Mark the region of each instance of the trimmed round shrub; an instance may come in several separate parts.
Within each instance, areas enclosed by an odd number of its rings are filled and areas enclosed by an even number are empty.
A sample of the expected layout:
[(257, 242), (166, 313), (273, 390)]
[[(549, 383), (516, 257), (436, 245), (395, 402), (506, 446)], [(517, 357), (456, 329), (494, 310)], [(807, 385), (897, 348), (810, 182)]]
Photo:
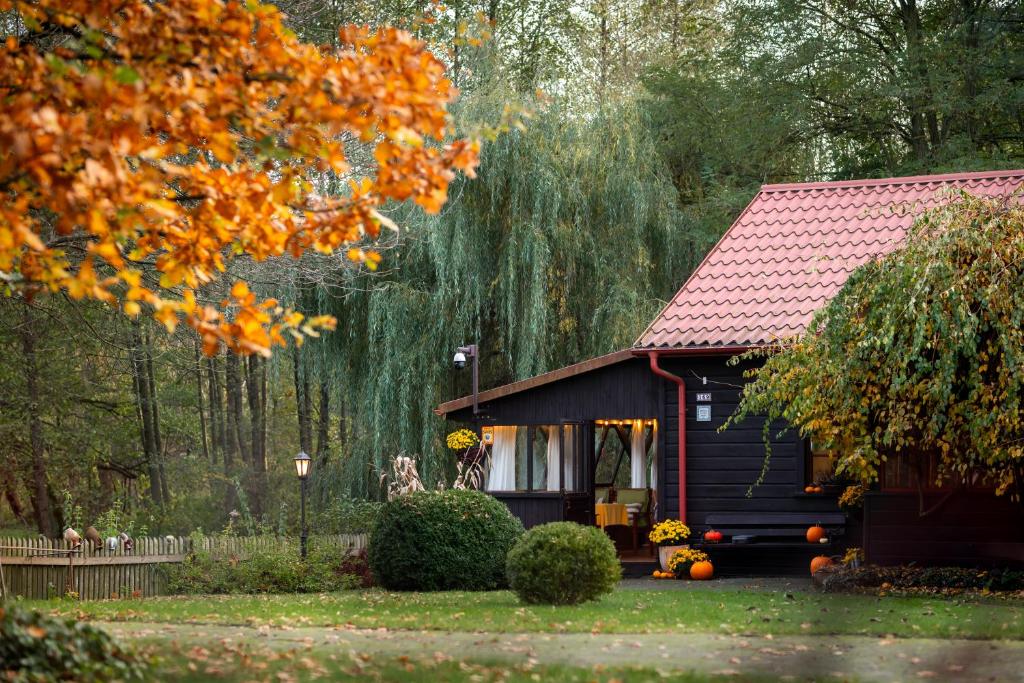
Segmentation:
[(70, 680), (86, 682), (125, 681), (141, 681), (149, 678), (148, 665), (144, 659), (118, 645), (106, 632), (89, 625), (52, 617), (11, 605), (0, 603), (0, 680), (33, 683)]
[(490, 590), (505, 586), (505, 560), (509, 551), (523, 532), (522, 524), (503, 503), (484, 493), (468, 490), (422, 491), (398, 497), (382, 506), (369, 540), (367, 558), (375, 581), (386, 589), (427, 591), (444, 590)]
[(566, 605), (592, 600), (612, 591), (621, 577), (621, 567), (613, 544), (606, 534), (596, 527), (583, 526), (572, 522), (554, 522), (535, 527), (525, 533), (508, 555), (507, 572), (510, 586), (524, 603)]

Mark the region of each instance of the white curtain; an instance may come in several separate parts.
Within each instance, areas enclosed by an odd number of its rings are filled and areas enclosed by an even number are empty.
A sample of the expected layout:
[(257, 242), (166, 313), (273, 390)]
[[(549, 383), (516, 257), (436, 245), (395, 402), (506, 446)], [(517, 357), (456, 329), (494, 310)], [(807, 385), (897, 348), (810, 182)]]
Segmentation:
[(642, 489), (647, 487), (647, 472), (648, 468), (644, 425), (642, 420), (633, 420), (631, 434), (631, 487)]
[(510, 491), (515, 490), (515, 463), (517, 426), (495, 426), (494, 431), (494, 440), (491, 450), (491, 465), (486, 484), (486, 491)]
[(658, 437), (657, 434), (657, 425), (652, 426), (652, 443), (655, 444), (650, 457), (650, 488), (657, 490), (658, 473), (657, 450)]
[(565, 432), (564, 437), (564, 464), (565, 468), (564, 483), (565, 490), (570, 491), (576, 491), (575, 475), (576, 471), (575, 463), (575, 456), (578, 450), (575, 443), (575, 439), (578, 438), (578, 433), (575, 425), (566, 425), (564, 428)]
[[(560, 429), (557, 425), (545, 428), (547, 435), (547, 491), (560, 491), (559, 463), (560, 443)], [(566, 482), (568, 486), (568, 478)]]

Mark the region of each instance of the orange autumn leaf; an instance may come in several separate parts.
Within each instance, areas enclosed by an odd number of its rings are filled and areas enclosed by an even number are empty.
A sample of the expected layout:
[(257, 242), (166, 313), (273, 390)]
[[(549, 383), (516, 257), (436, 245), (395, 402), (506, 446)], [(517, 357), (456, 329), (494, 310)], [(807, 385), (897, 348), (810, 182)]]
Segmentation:
[[(74, 298), (97, 298), (136, 316), (145, 308), (170, 331), (181, 321), (199, 332), (208, 354), (224, 343), (236, 352), (269, 354), (272, 347), (336, 325), (327, 316), (307, 319), (272, 302), (259, 302), (245, 282), (236, 282), (221, 306), (198, 306), (196, 290), (217, 280), (233, 258), (297, 257), (310, 248), (323, 253), (341, 252), (373, 269), (380, 257), (369, 249), (349, 247), (377, 236), (382, 226), (393, 227), (378, 211), (387, 201), (412, 201), (428, 211), (438, 211), (458, 170), (472, 177), (480, 148), (475, 140), (446, 141), (451, 128), (446, 106), (458, 95), (439, 60), (413, 35), (397, 29), (342, 28), (338, 49), (304, 44), (286, 29), (275, 6), (234, 0), (39, 0), (29, 3), (0, 0), (0, 11), (18, 13), (27, 32), (0, 43), (0, 229), (0, 276), (15, 289), (64, 291)], [(352, 172), (345, 140), (361, 140), (372, 148), (376, 165), (362, 175)], [(339, 197), (314, 192), (313, 174), (336, 173), (351, 190)], [(50, 32), (56, 27), (67, 33), (68, 41), (39, 40), (35, 31)]]

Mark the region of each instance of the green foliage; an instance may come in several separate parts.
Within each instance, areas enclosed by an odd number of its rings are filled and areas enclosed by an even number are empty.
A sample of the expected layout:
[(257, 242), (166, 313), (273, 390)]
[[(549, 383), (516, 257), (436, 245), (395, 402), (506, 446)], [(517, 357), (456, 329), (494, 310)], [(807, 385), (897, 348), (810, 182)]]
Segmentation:
[(130, 537), (147, 535), (148, 529), (144, 526), (136, 527), (136, 520), (126, 513), (124, 501), (115, 501), (109, 509), (96, 515), (93, 525), (104, 539), (112, 536), (116, 536), (120, 533), (125, 533)]
[(322, 534), (365, 534), (371, 531), (375, 523), (382, 504), (378, 502), (359, 499), (343, 495), (337, 495), (320, 505), (311, 523), (311, 528)]
[(484, 493), (468, 490), (422, 491), (399, 497), (384, 505), (369, 541), (368, 560), (374, 577), (383, 587), (394, 590), (491, 590), (505, 585), (505, 567), (506, 555), (523, 532), (522, 525), (500, 501)]
[[(862, 0), (827, 6), (817, 0), (575, 3), (567, 0), (461, 0), (423, 22), (424, 3), (394, 0), (323, 3), (281, 0), (291, 27), (315, 44), (334, 44), (342, 23), (406, 26), (446, 55), (461, 94), (454, 117), (459, 130), (479, 129), (505, 119), (504, 111), (533, 111), (525, 127), (485, 144), (478, 179), (453, 183), (443, 214), (426, 217), (384, 207), (402, 230), (380, 243), (384, 261), (374, 276), (317, 255), (230, 265), (233, 273), (267, 284), (265, 293), (309, 312), (336, 314), (340, 329), (298, 350), (316, 420), (319, 382), (331, 400), (324, 448), (301, 443), (296, 417), (300, 403), (288, 353), (266, 363), (267, 472), (231, 442), (250, 443), (254, 418), (245, 379), (237, 428), (227, 430), (226, 359), (196, 361), (193, 335), (183, 330), (149, 340), (159, 415), (160, 463), (140, 457), (140, 430), (128, 350), (133, 344), (125, 317), (103, 305), (40, 296), (27, 308), (14, 298), (0, 302), (0, 382), (0, 482), (9, 480), (19, 511), (0, 503), (0, 523), (30, 521), (34, 482), (28, 423), (32, 405), (39, 413), (54, 526), (94, 524), (118, 500), (125, 501), (121, 523), (158, 534), (223, 529), (234, 509), (233, 533), (294, 532), (298, 525), (298, 490), (289, 459), (302, 446), (315, 457), (308, 514), (325, 531), (355, 530), (363, 513), (333, 510), (335, 495), (382, 498), (379, 475), (391, 453), (414, 453), (428, 487), (455, 474), (443, 441), (445, 425), (430, 412), (440, 402), (469, 392), (469, 373), (454, 373), (448, 361), (455, 345), (481, 341), (481, 386), (494, 386), (629, 345), (763, 183), (1021, 166), (1024, 45), (1020, 2), (909, 3), (905, 9)], [(21, 330), (30, 328), (37, 348), (39, 400), (29, 402)], [(153, 469), (162, 470), (170, 499), (158, 505), (147, 500)], [(17, 13), (0, 14), (0, 36), (22, 34)], [(320, 191), (337, 195), (347, 188), (326, 182)], [(365, 150), (349, 144), (356, 165)]]
[[(727, 27), (721, 49), (715, 52), (726, 62), (714, 74), (737, 74), (755, 90), (771, 88), (783, 113), (796, 115), (800, 131), (807, 136), (806, 153), (818, 157), (823, 172), (842, 177), (884, 176), (910, 171), (999, 167), (1022, 157), (1020, 112), (1024, 100), (1024, 86), (1015, 73), (1024, 51), (1024, 41), (1014, 25), (1021, 20), (1021, 4), (1015, 0), (954, 3), (879, 3), (872, 0), (851, 0), (836, 5), (815, 0), (740, 0), (727, 4), (722, 23)], [(751, 128), (768, 133), (777, 114), (755, 110)]]
[(866, 482), (877, 478), (883, 460), (903, 454), (922, 472), (928, 472), (928, 458), (937, 458), (939, 482), (995, 482), (1000, 493), (1024, 482), (1024, 250), (1024, 210), (1018, 204), (965, 196), (924, 214), (914, 225), (904, 248), (856, 270), (836, 297), (815, 315), (807, 334), (747, 356), (767, 358), (763, 366), (748, 373), (754, 380), (745, 387), (739, 407), (726, 426), (754, 414), (783, 419), (837, 454), (837, 471)]
[(507, 571), (510, 587), (524, 603), (537, 604), (570, 605), (597, 599), (601, 596), (612, 591), (621, 577), (621, 568), (613, 543), (603, 531), (595, 527), (584, 526), (571, 522), (553, 522), (532, 528), (515, 544), (507, 559)]
[(168, 588), (171, 593), (184, 594), (252, 594), (280, 593), (318, 593), (338, 591), (365, 586), (365, 557), (349, 554), (348, 549), (335, 546), (311, 544), (306, 562), (301, 560), (298, 543), (282, 540), (280, 545), (272, 549), (253, 550), (241, 557), (203, 551), (191, 553), (181, 565), (172, 565), (168, 572)]
[(13, 683), (70, 680), (98, 683), (115, 680), (145, 680), (148, 668), (141, 658), (118, 645), (110, 636), (100, 629), (68, 619), (58, 619), (6, 603), (0, 603), (0, 678)]
[[(696, 234), (677, 206), (671, 181), (659, 157), (655, 134), (641, 110), (625, 106), (585, 120), (556, 104), (533, 103), (536, 111), (525, 132), (514, 131), (484, 146), (478, 179), (453, 185), (451, 200), (441, 215), (425, 218), (396, 209), (395, 221), (411, 228), (385, 259), (392, 268), (383, 274), (355, 276), (345, 297), (334, 297), (327, 286), (308, 296), (308, 312), (332, 313), (347, 326), (302, 349), (313, 364), (343, 387), (355, 415), (351, 458), (332, 460), (320, 481), (324, 489), (374, 497), (380, 494), (376, 473), (384, 470), (387, 453), (414, 453), (427, 487), (442, 478), (452, 479), (451, 456), (444, 445), (445, 425), (431, 413), (439, 402), (470, 391), (468, 373), (454, 373), (449, 362), (454, 347), (483, 339), (480, 386), (496, 386), (630, 345), (711, 243), (713, 235)], [(485, 119), (500, 108), (488, 92), (462, 102), (461, 119)]]
[(847, 567), (838, 568), (827, 576), (822, 587), (829, 592), (850, 591), (859, 588), (905, 590), (970, 590), (1015, 591), (1024, 590), (1024, 570), (1004, 568), (984, 569), (957, 567), (923, 567), (907, 566), (885, 567), (870, 565), (855, 568)]

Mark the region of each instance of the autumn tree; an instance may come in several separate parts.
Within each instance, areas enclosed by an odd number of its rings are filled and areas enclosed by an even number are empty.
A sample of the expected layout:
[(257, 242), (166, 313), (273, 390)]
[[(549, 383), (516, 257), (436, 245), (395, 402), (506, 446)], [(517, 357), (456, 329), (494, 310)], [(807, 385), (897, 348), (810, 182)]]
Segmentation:
[(732, 423), (754, 414), (783, 420), (836, 455), (837, 472), (865, 481), (877, 480), (884, 462), (900, 457), (917, 475), (917, 486), (990, 484), (1020, 500), (1024, 483), (1024, 296), (1024, 211), (1017, 196), (1006, 200), (975, 198), (968, 195), (924, 214), (914, 226), (904, 248), (859, 268), (830, 303), (818, 312), (803, 336), (747, 355), (768, 357), (763, 366), (753, 370)]
[[(366, 244), (390, 221), (380, 212), (385, 203), (411, 200), (428, 212), (439, 211), (457, 169), (472, 175), (478, 146), (468, 139), (450, 140), (446, 107), (456, 95), (442, 63), (408, 33), (393, 29), (341, 28), (337, 47), (318, 47), (300, 42), (284, 26), (278, 9), (255, 1), (177, 0), (155, 3), (138, 0), (0, 0), (0, 12), (17, 13), (20, 29), (0, 46), (0, 272), (7, 289), (29, 296), (44, 290), (104, 301), (135, 317), (146, 308), (170, 330), (183, 320), (200, 334), (208, 354), (222, 343), (238, 353), (269, 355), (272, 346), (334, 324), (329, 317), (307, 319), (272, 300), (258, 301), (244, 281), (236, 281), (221, 301), (205, 290), (238, 255), (260, 260), (278, 256), (338, 252), (372, 267), (378, 258)], [(347, 158), (354, 145), (372, 149), (373, 172), (354, 172)], [(346, 190), (336, 197), (315, 192), (313, 180), (326, 176), (342, 179)]]

